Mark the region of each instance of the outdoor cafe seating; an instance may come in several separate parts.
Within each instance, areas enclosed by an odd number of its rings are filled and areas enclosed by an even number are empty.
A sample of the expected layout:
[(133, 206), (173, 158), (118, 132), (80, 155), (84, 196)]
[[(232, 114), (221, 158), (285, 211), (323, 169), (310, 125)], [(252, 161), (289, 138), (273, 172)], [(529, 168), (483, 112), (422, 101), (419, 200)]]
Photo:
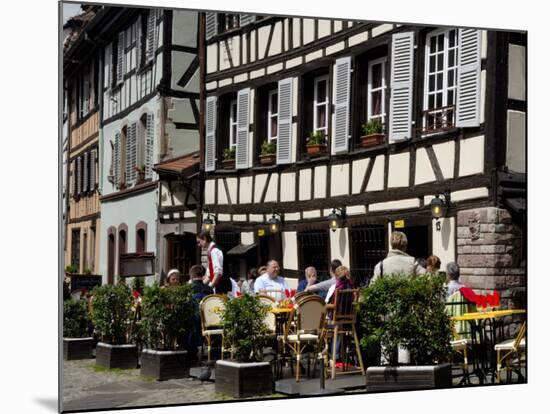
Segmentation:
[(220, 341), (221, 355), (221, 359), (223, 359), (224, 339), (220, 310), (224, 309), (227, 298), (223, 295), (212, 294), (203, 298), (199, 304), (202, 335), (206, 342), (207, 348), (208, 362), (211, 362), (212, 351), (212, 347), (216, 341)]

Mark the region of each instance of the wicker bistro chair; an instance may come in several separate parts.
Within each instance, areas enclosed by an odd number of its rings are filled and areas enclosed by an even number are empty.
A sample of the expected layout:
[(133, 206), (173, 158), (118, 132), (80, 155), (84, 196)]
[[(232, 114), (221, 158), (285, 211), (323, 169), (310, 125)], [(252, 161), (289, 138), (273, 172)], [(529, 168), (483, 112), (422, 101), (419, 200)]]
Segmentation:
[[(300, 362), (302, 354), (308, 345), (316, 346), (316, 353), (320, 350), (319, 348), (323, 341), (322, 335), (324, 330), (324, 326), (326, 313), (325, 308), (325, 302), (317, 296), (312, 296), (301, 300), (289, 314), (288, 321), (283, 335), (278, 338), (282, 341), (284, 346), (289, 348), (290, 352), (296, 356), (296, 382), (300, 381)], [(295, 324), (291, 324), (290, 321), (295, 321)]]
[[(276, 335), (276, 318), (274, 313), (268, 312), (265, 317), (264, 322), (267, 326), (269, 330), (271, 335)], [(267, 295), (260, 294), (257, 296), (262, 304), (267, 305), (270, 309), (275, 307), (276, 302), (275, 299)]]
[[(453, 339), (451, 340), (451, 344), (453, 351), (462, 357), (462, 378), (459, 384), (470, 383), (468, 351), (472, 349), (471, 331), (469, 323), (465, 321), (455, 321), (451, 322), (452, 326)], [(446, 299), (446, 311), (450, 317), (463, 315), (465, 313), (470, 312), (475, 310), (472, 304), (468, 303), (460, 291), (456, 291)]]
[(507, 374), (507, 382), (510, 382), (511, 374), (512, 369), (516, 368), (521, 376), (520, 369), (525, 364), (526, 336), (526, 322), (523, 322), (517, 335), (516, 338), (507, 340), (499, 343), (495, 345), (495, 350), (497, 353), (497, 368), (496, 372), (497, 378), (497, 383), (500, 383), (500, 373), (503, 367), (506, 368)]
[[(359, 364), (359, 370), (346, 370), (348, 356), (346, 356), (341, 374), (361, 372), (365, 376), (365, 371), (358, 339), (356, 328), (357, 310), (356, 306), (358, 295), (358, 289), (343, 289), (334, 291), (334, 305), (328, 305), (333, 310), (329, 314), (326, 330), (325, 341), (328, 348), (328, 338), (333, 338), (332, 343), (331, 362), (332, 360), (331, 374), (331, 378), (334, 379), (336, 375), (336, 357), (338, 336), (340, 335), (342, 339), (351, 335), (355, 346), (355, 350)], [(341, 347), (342, 352), (344, 347), (344, 343), (342, 340)]]
[(220, 314), (225, 308), (226, 296), (217, 294), (213, 294), (207, 296), (202, 299), (199, 305), (200, 311), (202, 334), (207, 346), (208, 362), (211, 362), (211, 349), (215, 339), (220, 339), (221, 353), (221, 358), (223, 361), (224, 343), (224, 339), (223, 335), (222, 322)]

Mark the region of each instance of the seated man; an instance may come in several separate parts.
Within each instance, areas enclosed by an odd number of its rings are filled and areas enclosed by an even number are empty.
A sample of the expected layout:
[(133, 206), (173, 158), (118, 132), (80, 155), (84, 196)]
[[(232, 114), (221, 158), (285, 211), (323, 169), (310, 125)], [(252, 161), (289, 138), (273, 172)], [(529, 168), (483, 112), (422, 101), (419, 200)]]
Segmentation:
[(308, 292), (315, 293), (322, 297), (323, 299), (326, 298), (327, 294), (330, 289), (336, 282), (335, 270), (342, 265), (341, 261), (337, 259), (331, 261), (329, 268), (329, 273), (331, 278), (316, 284), (306, 287), (305, 291)]
[(254, 287), (255, 294), (266, 294), (272, 297), (276, 300), (281, 300), (285, 298), (284, 290), (288, 288), (285, 278), (279, 275), (280, 269), (278, 262), (275, 260), (270, 260), (267, 265), (267, 269), (265, 273), (260, 276), (255, 280)]
[(316, 284), (317, 280), (317, 273), (315, 267), (311, 266), (310, 266), (305, 269), (305, 277), (301, 280), (300, 281), (297, 288), (297, 292), (301, 292), (305, 290), (306, 288), (315, 284)]
[(206, 296), (214, 293), (212, 288), (206, 284), (203, 283), (203, 278), (206, 272), (202, 265), (195, 265), (190, 268), (189, 272), (191, 279), (191, 284), (193, 292), (193, 297), (199, 302)]

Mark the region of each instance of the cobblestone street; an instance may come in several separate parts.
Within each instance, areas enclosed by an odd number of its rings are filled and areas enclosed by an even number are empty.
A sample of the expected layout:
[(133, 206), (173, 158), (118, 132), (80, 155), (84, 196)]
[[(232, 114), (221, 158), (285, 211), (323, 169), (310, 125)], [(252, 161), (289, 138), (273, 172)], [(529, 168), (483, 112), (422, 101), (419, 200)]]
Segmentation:
[(74, 410), (131, 407), (153, 405), (180, 404), (212, 401), (216, 399), (220, 400), (229, 398), (222, 396), (216, 396), (214, 382), (202, 382), (189, 378), (163, 381), (159, 382), (139, 375), (139, 369), (102, 371), (97, 370), (94, 359), (88, 360), (65, 361), (63, 368), (64, 389), (63, 394), (64, 410)]

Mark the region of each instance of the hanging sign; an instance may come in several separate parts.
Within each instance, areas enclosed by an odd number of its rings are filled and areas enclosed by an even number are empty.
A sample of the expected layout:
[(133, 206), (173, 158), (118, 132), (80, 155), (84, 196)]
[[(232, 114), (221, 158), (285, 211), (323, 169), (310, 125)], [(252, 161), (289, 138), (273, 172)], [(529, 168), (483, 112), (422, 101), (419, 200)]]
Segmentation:
[(405, 226), (405, 220), (401, 219), (402, 220), (395, 220), (394, 223), (394, 228), (404, 228)]

